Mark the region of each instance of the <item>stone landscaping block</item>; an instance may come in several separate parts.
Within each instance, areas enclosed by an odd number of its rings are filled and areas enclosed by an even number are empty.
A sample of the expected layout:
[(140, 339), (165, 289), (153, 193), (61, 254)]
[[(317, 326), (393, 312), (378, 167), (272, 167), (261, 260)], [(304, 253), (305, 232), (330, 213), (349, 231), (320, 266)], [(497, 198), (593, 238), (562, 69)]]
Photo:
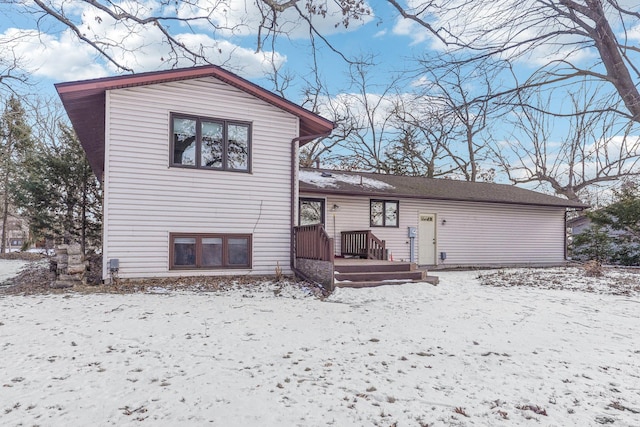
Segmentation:
[(67, 274), (73, 275), (77, 274), (81, 274), (85, 272), (86, 270), (86, 265), (82, 264), (78, 264), (76, 265), (69, 265), (67, 268)]
[(76, 265), (81, 264), (84, 262), (83, 255), (69, 255), (68, 258), (68, 264), (71, 265)]

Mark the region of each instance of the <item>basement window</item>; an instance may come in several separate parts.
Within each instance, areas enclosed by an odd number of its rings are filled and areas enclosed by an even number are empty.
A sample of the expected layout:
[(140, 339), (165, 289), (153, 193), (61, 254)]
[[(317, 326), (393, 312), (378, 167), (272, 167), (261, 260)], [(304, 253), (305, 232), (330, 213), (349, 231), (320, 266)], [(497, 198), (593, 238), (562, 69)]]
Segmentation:
[(232, 234), (196, 234), (170, 233), (170, 269), (216, 269), (251, 268), (252, 258), (252, 235)]

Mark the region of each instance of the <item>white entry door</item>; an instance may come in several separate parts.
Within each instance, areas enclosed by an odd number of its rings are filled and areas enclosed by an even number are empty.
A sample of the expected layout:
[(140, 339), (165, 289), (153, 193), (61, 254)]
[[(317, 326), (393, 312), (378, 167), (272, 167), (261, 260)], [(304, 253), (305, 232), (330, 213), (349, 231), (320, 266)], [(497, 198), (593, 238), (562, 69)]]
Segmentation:
[(418, 236), (418, 265), (436, 265), (436, 214), (419, 213)]

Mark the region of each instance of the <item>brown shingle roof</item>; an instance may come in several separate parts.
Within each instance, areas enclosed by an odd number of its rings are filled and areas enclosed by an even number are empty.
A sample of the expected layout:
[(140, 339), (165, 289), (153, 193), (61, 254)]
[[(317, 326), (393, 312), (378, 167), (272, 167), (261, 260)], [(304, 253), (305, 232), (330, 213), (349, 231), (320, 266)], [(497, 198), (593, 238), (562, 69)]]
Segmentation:
[(206, 77), (214, 77), (300, 118), (300, 137), (309, 137), (314, 135), (330, 133), (334, 126), (332, 122), (226, 70), (214, 65), (145, 73), (55, 84), (55, 86), (75, 130), (86, 153), (93, 171), (100, 178), (102, 174), (104, 162), (105, 110), (105, 94), (107, 90)]
[(372, 197), (384, 197), (464, 201), (563, 207), (578, 208), (586, 208), (588, 205), (518, 187), (512, 185), (478, 182), (471, 182), (446, 179), (439, 179), (358, 172), (328, 171), (323, 171), (316, 169), (300, 169), (300, 192), (324, 194), (345, 195), (356, 195)]

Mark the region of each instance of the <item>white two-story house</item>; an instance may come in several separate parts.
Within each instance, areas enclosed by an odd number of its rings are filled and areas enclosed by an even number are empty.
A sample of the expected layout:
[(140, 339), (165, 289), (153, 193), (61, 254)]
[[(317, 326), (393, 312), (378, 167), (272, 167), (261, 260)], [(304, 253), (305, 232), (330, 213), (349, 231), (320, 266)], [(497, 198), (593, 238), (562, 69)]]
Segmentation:
[[(319, 259), (332, 264), (334, 255), (401, 259), (430, 267), (457, 266), (559, 264), (565, 260), (566, 210), (584, 208), (582, 204), (508, 185), (365, 174), (298, 170), (299, 145), (331, 133), (334, 123), (221, 68), (213, 65), (57, 84), (56, 88), (93, 169), (104, 186), (103, 277), (108, 280), (113, 270), (122, 278), (168, 277), (190, 275), (272, 275), (280, 268), (285, 275), (293, 273), (297, 259)], [(323, 249), (317, 249), (314, 242), (322, 235)], [(333, 275), (333, 266), (322, 267)], [(307, 225), (318, 224), (319, 231)]]

